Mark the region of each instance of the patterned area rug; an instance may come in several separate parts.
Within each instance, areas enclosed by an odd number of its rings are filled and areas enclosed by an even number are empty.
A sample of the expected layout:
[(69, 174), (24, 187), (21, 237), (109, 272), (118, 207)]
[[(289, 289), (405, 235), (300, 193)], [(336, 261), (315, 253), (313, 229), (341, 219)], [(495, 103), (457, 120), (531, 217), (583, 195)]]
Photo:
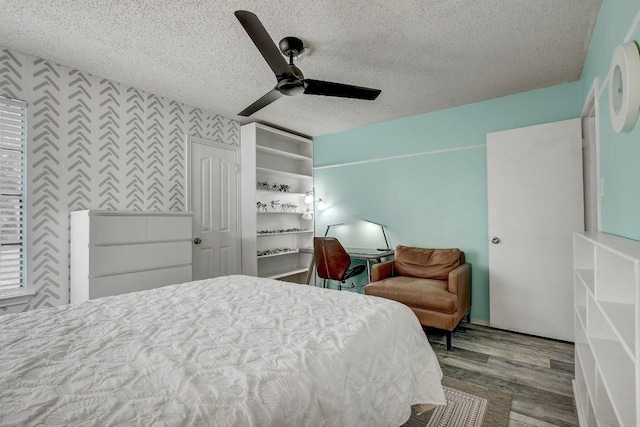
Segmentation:
[(508, 426), (511, 403), (511, 396), (507, 394), (488, 389), (461, 381), (445, 377), (442, 381), (447, 401), (446, 406), (438, 407), (420, 415), (413, 415), (402, 427), (493, 427)]

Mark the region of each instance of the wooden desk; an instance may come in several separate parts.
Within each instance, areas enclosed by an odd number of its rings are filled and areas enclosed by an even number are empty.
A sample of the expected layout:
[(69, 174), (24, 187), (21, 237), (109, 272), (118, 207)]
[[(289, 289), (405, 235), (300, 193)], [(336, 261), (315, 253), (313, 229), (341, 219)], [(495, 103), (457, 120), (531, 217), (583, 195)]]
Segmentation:
[[(351, 258), (360, 259), (365, 260), (367, 269), (367, 283), (371, 283), (371, 263), (374, 259), (377, 262), (381, 262), (383, 258), (389, 257), (394, 255), (394, 250), (392, 249), (382, 251), (374, 249), (362, 248), (348, 248), (344, 248)], [(300, 248), (299, 251), (303, 253), (307, 253), (312, 254), (306, 278), (306, 283), (310, 284), (311, 279), (315, 265), (314, 248)]]

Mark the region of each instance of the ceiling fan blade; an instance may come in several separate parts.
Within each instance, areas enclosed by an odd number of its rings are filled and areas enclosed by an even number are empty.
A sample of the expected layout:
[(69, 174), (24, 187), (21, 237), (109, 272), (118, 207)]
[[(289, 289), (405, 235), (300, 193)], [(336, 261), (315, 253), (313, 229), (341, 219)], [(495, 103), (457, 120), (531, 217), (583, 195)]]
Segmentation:
[(344, 84), (310, 79), (304, 79), (305, 89), (304, 94), (319, 95), (360, 99), (367, 100), (375, 100), (381, 92), (381, 90)]
[(283, 96), (280, 92), (274, 89), (269, 92), (263, 96), (241, 112), (237, 114), (241, 116), (247, 117), (282, 97)]
[(235, 15), (266, 61), (277, 77), (294, 75), (293, 74), (287, 62), (256, 15), (248, 11), (240, 10), (235, 12)]

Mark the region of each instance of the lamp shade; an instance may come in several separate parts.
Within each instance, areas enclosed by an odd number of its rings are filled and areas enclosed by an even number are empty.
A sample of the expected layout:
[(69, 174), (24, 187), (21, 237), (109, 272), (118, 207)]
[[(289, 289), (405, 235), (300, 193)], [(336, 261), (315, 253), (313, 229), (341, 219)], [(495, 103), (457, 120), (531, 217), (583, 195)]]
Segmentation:
[(312, 204), (313, 202), (313, 196), (312, 192), (307, 192), (305, 197), (304, 199), (304, 203), (307, 204)]

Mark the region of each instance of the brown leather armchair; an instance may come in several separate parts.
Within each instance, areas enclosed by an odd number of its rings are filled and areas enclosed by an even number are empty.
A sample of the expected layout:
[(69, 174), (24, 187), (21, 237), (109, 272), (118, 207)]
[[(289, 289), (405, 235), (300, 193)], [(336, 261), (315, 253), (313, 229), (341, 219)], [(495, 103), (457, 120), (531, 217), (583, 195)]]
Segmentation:
[(447, 331), (447, 350), (451, 349), (451, 334), (466, 314), (470, 322), (471, 292), (471, 265), (466, 263), (464, 253), (458, 249), (429, 249), (401, 246), (397, 246), (394, 259), (386, 262), (375, 264), (372, 269), (372, 282), (364, 287), (365, 294), (391, 299), (403, 303), (412, 309), (422, 325)]

